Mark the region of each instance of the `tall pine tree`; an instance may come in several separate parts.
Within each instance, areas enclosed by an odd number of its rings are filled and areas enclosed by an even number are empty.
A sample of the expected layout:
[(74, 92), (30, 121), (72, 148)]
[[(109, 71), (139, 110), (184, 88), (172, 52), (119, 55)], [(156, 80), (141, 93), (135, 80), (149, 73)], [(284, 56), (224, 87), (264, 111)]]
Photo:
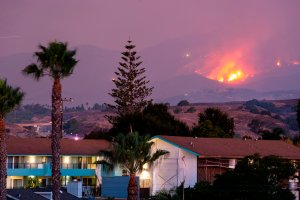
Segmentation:
[[(114, 98), (115, 105), (108, 105), (116, 111), (117, 117), (120, 117), (137, 112), (141, 112), (145, 106), (147, 106), (152, 100), (146, 99), (152, 94), (153, 87), (148, 87), (147, 85), (149, 82), (144, 74), (146, 69), (141, 67), (142, 61), (140, 61), (140, 56), (137, 56), (137, 53), (134, 49), (135, 47), (130, 39), (125, 46), (125, 51), (121, 53), (122, 55), (121, 57), (122, 61), (118, 63), (120, 65), (115, 73), (116, 77), (113, 80), (115, 86), (109, 94)], [(114, 117), (109, 117), (110, 122), (113, 122)]]

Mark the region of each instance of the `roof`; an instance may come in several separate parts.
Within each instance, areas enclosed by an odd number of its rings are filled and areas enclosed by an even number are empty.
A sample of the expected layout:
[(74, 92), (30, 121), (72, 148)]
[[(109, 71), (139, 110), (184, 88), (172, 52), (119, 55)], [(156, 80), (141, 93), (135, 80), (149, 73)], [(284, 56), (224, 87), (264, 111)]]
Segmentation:
[(153, 139), (157, 138), (179, 147), (185, 150), (193, 152), (200, 157), (231, 158), (240, 158), (257, 153), (263, 156), (267, 156), (272, 155), (279, 156), (286, 159), (293, 159), (300, 160), (300, 148), (282, 141), (278, 140), (246, 140), (230, 138), (195, 138), (191, 137), (169, 136), (154, 136)]
[[(52, 191), (51, 188), (37, 188), (35, 189), (9, 189), (7, 190), (8, 198), (6, 199), (10, 199), (31, 200), (46, 200), (48, 199), (36, 193), (41, 192), (50, 192)], [(64, 189), (61, 189), (61, 194), (60, 192), (61, 199), (66, 200), (72, 200), (81, 199), (83, 198), (78, 198), (75, 196), (71, 194), (67, 193), (68, 192)]]
[[(51, 138), (19, 138), (9, 137), (7, 140), (7, 149), (8, 155), (51, 155)], [(83, 140), (61, 139), (61, 155), (97, 155), (100, 150), (107, 150), (110, 146), (110, 142), (103, 140), (90, 140), (92, 139)]]

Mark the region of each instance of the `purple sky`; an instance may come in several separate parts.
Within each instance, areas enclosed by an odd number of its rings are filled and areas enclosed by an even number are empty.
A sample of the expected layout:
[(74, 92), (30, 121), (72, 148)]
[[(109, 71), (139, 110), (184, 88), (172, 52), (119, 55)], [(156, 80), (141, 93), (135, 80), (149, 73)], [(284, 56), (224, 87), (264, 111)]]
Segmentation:
[[(74, 91), (69, 96), (79, 95), (88, 97), (101, 94), (102, 102), (106, 101), (107, 95), (112, 86), (100, 81), (110, 81), (118, 61), (118, 53), (123, 50), (125, 42), (130, 38), (134, 41), (145, 65), (148, 76), (152, 83), (182, 75), (198, 73), (208, 78), (219, 80), (224, 77), (225, 83), (229, 76), (226, 71), (226, 66), (236, 65), (235, 69), (231, 69), (231, 73), (238, 70), (250, 81), (238, 82), (241, 87), (259, 89), (271, 90), (282, 89), (298, 89), (289, 87), (297, 84), (292, 82), (285, 86), (285, 82), (298, 80), (298, 72), (300, 75), (300, 0), (117, 0), (0, 0), (0, 77), (8, 78), (9, 83), (22, 87), (27, 92), (29, 101), (36, 98), (29, 95), (43, 96), (40, 91), (44, 92), (44, 86), (22, 76), (20, 70), (31, 62), (28, 55), (32, 55), (37, 49), (37, 45), (47, 43), (54, 40), (67, 41), (71, 47), (79, 47), (78, 54), (80, 61), (73, 75), (65, 83), (64, 87), (65, 91)], [(265, 75), (282, 77), (285, 72), (285, 77), (278, 81), (276, 86), (271, 82), (270, 87), (265, 88)], [(282, 64), (279, 69), (275, 65), (278, 58)], [(103, 57), (96, 56), (91, 52), (102, 53)], [(93, 50), (89, 45), (97, 47)], [(105, 87), (102, 91), (97, 87)], [(290, 75), (297, 77), (292, 79)], [(93, 99), (99, 100), (98, 96)], [(259, 79), (261, 84), (257, 85)], [(15, 62), (19, 58), (20, 62)], [(90, 89), (89, 93), (84, 93)]]
[[(0, 57), (20, 52), (34, 52), (38, 43), (44, 43), (54, 39), (67, 41), (73, 46), (89, 44), (104, 48), (119, 50), (123, 47), (124, 41), (131, 37), (135, 42), (140, 50), (170, 39), (193, 36), (202, 34), (219, 33), (217, 40), (224, 44), (230, 43), (239, 39), (257, 43), (275, 37), (279, 38), (278, 45), (292, 45), (295, 39), (299, 40), (300, 26), (299, 22), (300, 16), (300, 0), (197, 0), (72, 0), (0, 0)], [(214, 38), (209, 38), (213, 42)]]

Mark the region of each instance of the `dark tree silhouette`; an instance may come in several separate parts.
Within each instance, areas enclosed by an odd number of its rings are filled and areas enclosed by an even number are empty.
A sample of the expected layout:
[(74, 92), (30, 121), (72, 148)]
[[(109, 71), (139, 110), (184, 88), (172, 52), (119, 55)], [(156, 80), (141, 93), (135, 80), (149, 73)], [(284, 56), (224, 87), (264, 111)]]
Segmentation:
[[(148, 87), (147, 85), (149, 82), (144, 74), (146, 69), (141, 67), (142, 61), (140, 61), (140, 56), (137, 56), (137, 53), (134, 49), (135, 47), (130, 39), (125, 46), (125, 51), (120, 54), (122, 54), (121, 58), (123, 60), (118, 64), (120, 65), (115, 73), (116, 77), (112, 80), (115, 85), (110, 94), (114, 99), (115, 105), (107, 104), (116, 111), (117, 117), (142, 111), (144, 107), (148, 105), (153, 100), (146, 100), (152, 94), (153, 87)], [(109, 116), (108, 118), (112, 124), (116, 118), (111, 116)]]
[(53, 196), (53, 200), (59, 200), (60, 198), (60, 140), (62, 136), (62, 97), (62, 90), (61, 79), (69, 76), (73, 73), (74, 68), (78, 61), (73, 58), (76, 54), (76, 50), (68, 50), (67, 43), (58, 42), (53, 42), (49, 43), (47, 47), (39, 45), (39, 51), (34, 54), (37, 59), (37, 64), (34, 63), (28, 66), (23, 70), (23, 74), (32, 76), (34, 79), (38, 80), (44, 76), (49, 76), (53, 79), (52, 96), (52, 132), (51, 136), (52, 160), (52, 174)]
[(200, 137), (233, 137), (234, 135), (234, 122), (233, 118), (230, 118), (227, 113), (221, 111), (220, 109), (216, 108), (208, 108), (203, 112), (205, 113), (199, 113), (199, 118), (198, 125), (193, 128), (192, 133), (194, 135)]
[(7, 171), (6, 167), (7, 159), (6, 135), (5, 128), (5, 124), (4, 117), (10, 112), (18, 105), (20, 104), (23, 99), (24, 95), (24, 93), (20, 91), (20, 88), (14, 88), (8, 85), (6, 81), (7, 80), (4, 80), (0, 79), (0, 200), (6, 200), (6, 179)]
[(111, 134), (114, 135), (124, 131), (130, 132), (131, 130), (139, 132), (142, 135), (152, 135), (150, 136), (159, 135), (169, 135), (186, 136), (190, 136), (190, 131), (188, 127), (185, 123), (175, 119), (173, 115), (169, 113), (167, 105), (163, 104), (150, 104), (141, 112), (131, 113), (118, 118), (115, 122), (113, 127), (110, 131)]
[(262, 158), (256, 154), (257, 155), (248, 156), (239, 161), (237, 165), (234, 170), (223, 173), (225, 174), (217, 175), (216, 179), (213, 184), (215, 192), (218, 193), (220, 198), (227, 199), (241, 199), (250, 200), (255, 199), (259, 200), (272, 199), (281, 199), (290, 200), (294, 199), (294, 195), (287, 189), (281, 189), (285, 187), (282, 184), (292, 176), (293, 176), (296, 171), (296, 167), (291, 163), (278, 157), (274, 156), (269, 156)]

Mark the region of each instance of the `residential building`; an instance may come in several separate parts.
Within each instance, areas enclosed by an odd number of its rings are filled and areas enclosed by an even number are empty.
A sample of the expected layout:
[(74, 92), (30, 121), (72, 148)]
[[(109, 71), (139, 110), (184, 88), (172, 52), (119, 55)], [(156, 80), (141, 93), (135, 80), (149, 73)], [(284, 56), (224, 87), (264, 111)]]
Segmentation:
[[(9, 189), (16, 188), (47, 187), (51, 185), (51, 158), (52, 160), (51, 151), (51, 139), (47, 138), (16, 138), (10, 137), (7, 141), (8, 158), (7, 163), (7, 188)], [(105, 140), (81, 140), (61, 139), (61, 182), (62, 186), (67, 186), (68, 182), (73, 181), (82, 181), (83, 191), (89, 193), (95, 191), (97, 187), (101, 184), (101, 176), (105, 175), (109, 172), (99, 165), (94, 164), (95, 161), (101, 159), (97, 156), (100, 150), (108, 149), (110, 147), (110, 143)]]
[[(213, 182), (216, 174), (224, 173), (226, 170), (234, 168), (240, 158), (257, 153), (263, 156), (275, 155), (292, 162), (300, 162), (300, 148), (282, 141), (262, 140), (246, 140), (227, 138), (200, 138), (171, 136), (155, 136), (150, 140), (154, 142), (153, 150), (161, 149), (171, 152), (157, 160), (149, 171), (150, 189), (150, 193), (154, 194), (158, 191), (164, 188), (169, 190), (182, 184), (183, 182), (185, 187), (193, 187), (197, 182), (204, 181)], [(297, 184), (298, 180), (294, 179), (290, 183)]]

